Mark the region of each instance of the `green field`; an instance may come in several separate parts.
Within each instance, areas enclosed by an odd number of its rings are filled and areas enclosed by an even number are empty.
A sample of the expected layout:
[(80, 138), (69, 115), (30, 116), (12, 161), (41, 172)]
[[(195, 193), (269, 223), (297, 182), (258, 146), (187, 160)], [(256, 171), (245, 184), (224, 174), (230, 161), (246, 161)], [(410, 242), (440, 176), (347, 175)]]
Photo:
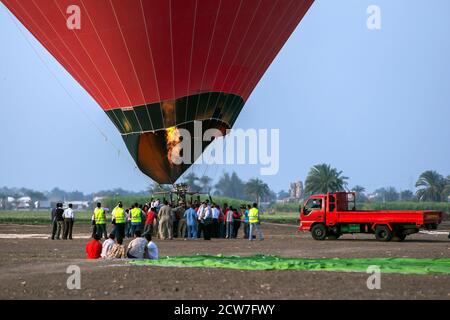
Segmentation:
[[(33, 225), (40, 224), (50, 224), (51, 220), (50, 211), (0, 211), (0, 223), (7, 224), (5, 223), (14, 224), (29, 224)], [(87, 212), (76, 212), (75, 216), (77, 223), (84, 223), (89, 224), (91, 220), (91, 213)]]
[(296, 258), (288, 258), (284, 257), (261, 255), (249, 256), (197, 255), (195, 256), (186, 256), (164, 257), (158, 260), (133, 260), (128, 263), (140, 266), (160, 266), (183, 267), (212, 268), (237, 269), (240, 270), (313, 270), (347, 272), (366, 272), (372, 266), (380, 266), (380, 271), (386, 273), (401, 273), (424, 274), (435, 273), (450, 274), (450, 259), (426, 259), (404, 258), (331, 258), (314, 259)]

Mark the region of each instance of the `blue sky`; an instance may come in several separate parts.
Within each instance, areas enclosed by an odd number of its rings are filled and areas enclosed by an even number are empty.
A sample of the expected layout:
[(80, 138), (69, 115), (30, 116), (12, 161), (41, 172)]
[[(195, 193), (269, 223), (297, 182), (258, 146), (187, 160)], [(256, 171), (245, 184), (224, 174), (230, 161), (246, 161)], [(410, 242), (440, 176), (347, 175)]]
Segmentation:
[[(236, 123), (235, 128), (280, 129), (280, 170), (276, 176), (260, 177), (276, 190), (287, 189), (291, 181), (305, 178), (311, 166), (325, 162), (343, 171), (352, 186), (359, 183), (371, 191), (379, 187), (392, 186), (402, 190), (411, 188), (421, 172), (432, 168), (446, 175), (450, 174), (450, 35), (450, 2), (446, 0), (421, 1), (417, 0), (317, 0), (256, 88)], [(25, 30), (25, 36), (78, 104), (74, 103), (33, 51), (16, 26), (4, 6), (0, 4), (0, 39), (2, 46), (0, 53), (0, 104), (1, 132), (0, 185), (46, 190), (56, 187), (87, 192), (118, 187), (138, 191), (147, 187), (151, 181), (136, 169), (117, 130), (97, 104)], [(217, 177), (223, 172), (235, 170), (243, 179), (259, 176), (259, 166), (201, 166), (195, 171)], [(374, 4), (381, 8), (382, 30), (371, 31), (366, 28), (367, 7)], [(108, 138), (107, 142), (92, 123), (100, 127)]]

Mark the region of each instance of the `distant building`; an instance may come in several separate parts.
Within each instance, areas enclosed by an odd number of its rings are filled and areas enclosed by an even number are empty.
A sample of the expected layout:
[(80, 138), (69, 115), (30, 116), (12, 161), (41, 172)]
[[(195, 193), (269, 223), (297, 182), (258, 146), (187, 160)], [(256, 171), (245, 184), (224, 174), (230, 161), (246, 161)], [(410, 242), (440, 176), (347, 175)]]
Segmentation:
[(96, 198), (95, 196), (93, 200), (94, 204), (98, 202), (102, 202), (105, 197), (101, 197), (97, 196)]
[(18, 198), (16, 202), (17, 202), (17, 204), (16, 208), (19, 210), (28, 210), (32, 208), (32, 201), (30, 197), (20, 197), (22, 198)]
[(81, 211), (88, 210), (90, 207), (90, 202), (88, 201), (67, 201), (63, 203), (63, 208), (68, 208), (68, 204), (72, 204), (73, 208), (73, 210), (77, 211)]
[(293, 202), (300, 202), (303, 198), (304, 194), (304, 190), (302, 181), (298, 180), (300, 181), (290, 183), (289, 193), (289, 197), (276, 201), (279, 202), (284, 203)]
[(52, 205), (50, 201), (49, 200), (46, 200), (42, 201), (35, 201), (34, 204), (35, 209), (39, 210), (50, 209), (52, 208)]
[(303, 196), (303, 184), (301, 181), (297, 181), (290, 184), (290, 198), (296, 200), (296, 199), (300, 200)]

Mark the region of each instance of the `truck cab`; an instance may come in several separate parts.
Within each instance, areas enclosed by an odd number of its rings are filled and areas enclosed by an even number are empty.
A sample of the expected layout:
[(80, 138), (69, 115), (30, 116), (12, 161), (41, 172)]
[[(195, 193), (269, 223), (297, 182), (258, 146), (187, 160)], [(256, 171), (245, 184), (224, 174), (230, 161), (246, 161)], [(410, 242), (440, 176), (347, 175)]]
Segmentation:
[(300, 228), (303, 230), (309, 230), (314, 223), (322, 223), (329, 226), (336, 224), (338, 219), (338, 211), (356, 211), (356, 193), (352, 192), (338, 192), (336, 193), (330, 193), (319, 195), (314, 195), (305, 201), (300, 214)]

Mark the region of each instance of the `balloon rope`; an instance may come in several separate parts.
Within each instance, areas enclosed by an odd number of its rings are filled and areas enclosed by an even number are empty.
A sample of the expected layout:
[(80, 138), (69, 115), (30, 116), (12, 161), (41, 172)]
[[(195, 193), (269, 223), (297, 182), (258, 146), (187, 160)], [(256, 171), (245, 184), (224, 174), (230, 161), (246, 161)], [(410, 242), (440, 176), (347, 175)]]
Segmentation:
[[(87, 56), (91, 62), (97, 72), (108, 89), (109, 92), (115, 101), (116, 105), (120, 105), (119, 101), (103, 75), (103, 72), (100, 71), (86, 48), (81, 40), (78, 36), (76, 30), (73, 30), (73, 33), (84, 52)], [(93, 84), (97, 87), (96, 82), (92, 80), (90, 76), (84, 69), (83, 64), (79, 62), (75, 55), (72, 54), (72, 50), (65, 44), (64, 40), (60, 37), (61, 44), (62, 42), (66, 48), (72, 55), (84, 72), (89, 78)], [(122, 132), (126, 132), (126, 131), (122, 123), (117, 116), (115, 112), (110, 113), (116, 118), (116, 122), (120, 125)], [(66, 18), (62, 9), (58, 4), (57, 0), (54, 0), (55, 5), (58, 9), (64, 19)], [(104, 97), (102, 92), (98, 89), (105, 101), (105, 105), (111, 106), (111, 103)], [(53, 28), (53, 27), (49, 21), (47, 21), (49, 25)], [(42, 12), (41, 10), (41, 15), (46, 16)], [(39, 8), (36, 4), (34, 5)], [(56, 30), (55, 31), (56, 34)]]
[[(66, 57), (66, 55), (61, 52), (58, 47), (53, 44), (53, 43), (47, 35), (41, 28), (41, 24), (36, 22), (26, 9), (25, 10), (18, 1), (18, 6), (20, 6), (22, 10), (27, 16), (31, 22), (36, 28), (43, 36), (47, 40), (48, 46), (52, 46), (57, 54), (64, 62), (66, 64), (72, 69), (75, 77), (82, 86), (84, 83), (84, 87), (89, 87), (83, 79), (79, 74), (73, 67), (73, 66)], [(92, 85), (98, 92), (105, 103), (107, 102), (107, 100), (100, 90), (97, 85), (88, 74), (85, 69), (80, 63), (70, 49), (66, 47), (66, 49), (75, 60), (81, 68), (83, 72), (87, 77)], [(46, 15), (42, 13), (42, 10), (36, 4), (33, 0), (32, 2), (33, 4), (55, 33), (60, 40), (62, 41), (61, 37), (56, 31), (50, 23)], [(99, 99), (94, 98), (100, 105)]]
[[(107, 135), (96, 123), (84, 110), (80, 104), (73, 96), (63, 84), (61, 81), (45, 61), (31, 42), (27, 37), (16, 20), (12, 13), (8, 11), (11, 19), (13, 23), (16, 27), (19, 32), (40, 61), (48, 71), (74, 104), (77, 108), (83, 115), (92, 125), (100, 134), (105, 140), (107, 142), (111, 145), (118, 154), (120, 158), (121, 151), (108, 137)], [(133, 167), (137, 168), (136, 164), (133, 163)]]
[[(108, 89), (108, 90), (115, 101), (116, 105), (120, 105), (120, 104), (114, 92), (109, 85), (109, 84), (104, 77), (102, 71), (101, 73), (88, 51), (80, 39), (76, 30), (73, 30), (73, 33), (83, 50), (90, 60), (96, 71)], [(66, 44), (63, 39), (59, 36), (60, 40), (71, 54), (85, 73), (91, 80), (91, 81), (96, 87), (96, 83), (91, 78), (88, 73), (84, 70), (84, 66), (79, 61)], [(57, 0), (54, 0), (55, 5), (60, 12), (62, 17), (66, 19), (65, 14), (58, 4)], [(110, 106), (111, 104), (105, 97), (106, 104)], [(53, 28), (53, 27), (47, 19), (48, 24)], [(103, 97), (103, 93), (99, 90), (99, 91)], [(41, 12), (42, 15), (45, 16), (45, 14)], [(40, 8), (35, 5), (38, 9)], [(56, 29), (55, 32), (56, 34)]]

